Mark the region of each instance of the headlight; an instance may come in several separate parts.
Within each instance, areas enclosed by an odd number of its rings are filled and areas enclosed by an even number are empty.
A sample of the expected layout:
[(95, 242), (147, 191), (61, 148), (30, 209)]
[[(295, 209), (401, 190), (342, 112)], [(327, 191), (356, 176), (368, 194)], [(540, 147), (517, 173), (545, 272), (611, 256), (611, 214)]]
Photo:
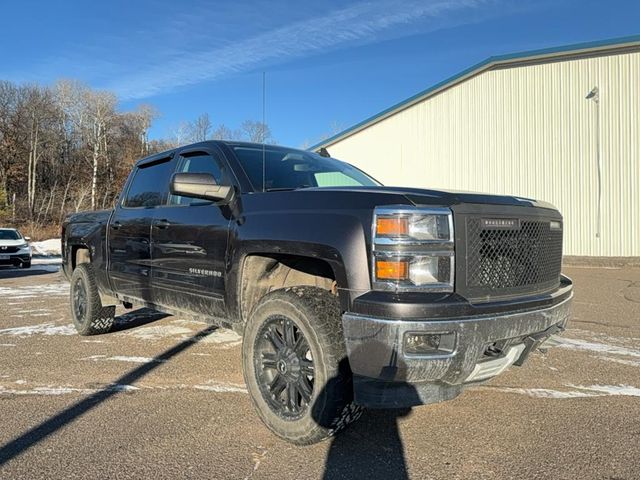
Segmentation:
[(387, 209), (380, 209), (376, 211), (375, 236), (379, 243), (407, 243), (412, 241), (423, 242), (447, 242), (452, 240), (452, 227), (450, 211), (446, 212), (431, 210), (429, 214), (418, 211), (395, 211)]
[(29, 247), (28, 243), (23, 243), (25, 244), (18, 245), (18, 249), (22, 250), (23, 249), (27, 249)]
[(453, 220), (451, 211), (446, 208), (423, 208), (397, 207), (380, 207), (375, 209), (373, 223), (373, 262), (372, 269), (373, 285), (376, 289), (400, 291), (453, 291), (454, 279)]

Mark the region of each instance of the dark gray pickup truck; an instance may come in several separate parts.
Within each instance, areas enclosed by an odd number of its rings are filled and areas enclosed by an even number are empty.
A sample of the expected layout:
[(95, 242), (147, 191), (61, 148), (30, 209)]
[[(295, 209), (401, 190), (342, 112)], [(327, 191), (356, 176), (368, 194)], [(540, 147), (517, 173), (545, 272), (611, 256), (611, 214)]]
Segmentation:
[(335, 433), (360, 416), (361, 408), (401, 408), (455, 398), (466, 385), (490, 379), (512, 365), (519, 365), (549, 336), (563, 330), (568, 319), (573, 283), (561, 273), (563, 225), (561, 214), (550, 204), (524, 198), (382, 186), (363, 172), (343, 162), (306, 151), (247, 143), (212, 141), (187, 146), (142, 159), (134, 167), (113, 210), (72, 214), (63, 225), (63, 268), (71, 283), (71, 312), (78, 331), (83, 336), (107, 332), (112, 326), (116, 303), (144, 305), (165, 312), (196, 317), (243, 334), (243, 366), (246, 385), (259, 416), (274, 433), (296, 444), (314, 443)]

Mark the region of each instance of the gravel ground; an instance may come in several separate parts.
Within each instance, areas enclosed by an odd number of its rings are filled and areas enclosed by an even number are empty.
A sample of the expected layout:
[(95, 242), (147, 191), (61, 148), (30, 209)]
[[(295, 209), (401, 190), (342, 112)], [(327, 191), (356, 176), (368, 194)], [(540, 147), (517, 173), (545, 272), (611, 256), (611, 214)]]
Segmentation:
[(126, 313), (120, 309), (116, 332), (97, 337), (78, 337), (72, 328), (68, 307), (68, 285), (57, 272), (57, 265), (39, 264), (28, 270), (0, 269), (0, 303), (3, 315), (0, 325), (0, 478), (232, 478), (236, 479), (397, 478), (565, 478), (640, 479), (640, 269), (567, 268), (577, 287), (571, 324), (558, 346), (532, 356), (523, 368), (514, 368), (483, 386), (471, 388), (452, 402), (400, 411), (368, 411), (351, 430), (331, 441), (309, 447), (295, 447), (277, 439), (264, 428), (253, 411), (244, 387), (240, 365), (240, 338), (228, 330), (208, 328), (205, 324), (141, 310)]

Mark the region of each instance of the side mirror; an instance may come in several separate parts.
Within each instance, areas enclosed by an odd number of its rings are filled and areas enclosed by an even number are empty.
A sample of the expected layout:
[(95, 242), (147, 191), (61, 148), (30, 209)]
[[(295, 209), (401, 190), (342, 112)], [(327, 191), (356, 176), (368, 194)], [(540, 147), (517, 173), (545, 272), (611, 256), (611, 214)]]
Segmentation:
[(24, 239), (26, 242), (30, 242), (31, 241), (31, 237), (29, 237), (25, 236)]
[(172, 176), (170, 184), (170, 193), (174, 195), (178, 195), (187, 197), (204, 199), (216, 202), (229, 203), (233, 197), (234, 189), (232, 186), (226, 186), (218, 185), (213, 175), (206, 173), (177, 173)]

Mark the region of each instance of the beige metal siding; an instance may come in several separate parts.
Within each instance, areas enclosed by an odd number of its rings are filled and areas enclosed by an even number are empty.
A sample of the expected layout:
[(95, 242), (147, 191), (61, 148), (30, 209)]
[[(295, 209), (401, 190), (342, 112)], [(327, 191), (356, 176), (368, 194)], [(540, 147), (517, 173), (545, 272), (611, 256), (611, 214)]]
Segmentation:
[[(331, 155), (357, 165), (387, 185), (396, 185), (481, 191), (542, 199), (557, 206), (565, 218), (565, 254), (597, 256), (640, 256), (640, 52), (511, 67), (486, 71), (328, 146)], [(595, 85), (600, 89), (600, 136), (602, 159), (602, 216), (601, 237), (597, 239), (597, 161), (596, 104), (584, 98)]]

